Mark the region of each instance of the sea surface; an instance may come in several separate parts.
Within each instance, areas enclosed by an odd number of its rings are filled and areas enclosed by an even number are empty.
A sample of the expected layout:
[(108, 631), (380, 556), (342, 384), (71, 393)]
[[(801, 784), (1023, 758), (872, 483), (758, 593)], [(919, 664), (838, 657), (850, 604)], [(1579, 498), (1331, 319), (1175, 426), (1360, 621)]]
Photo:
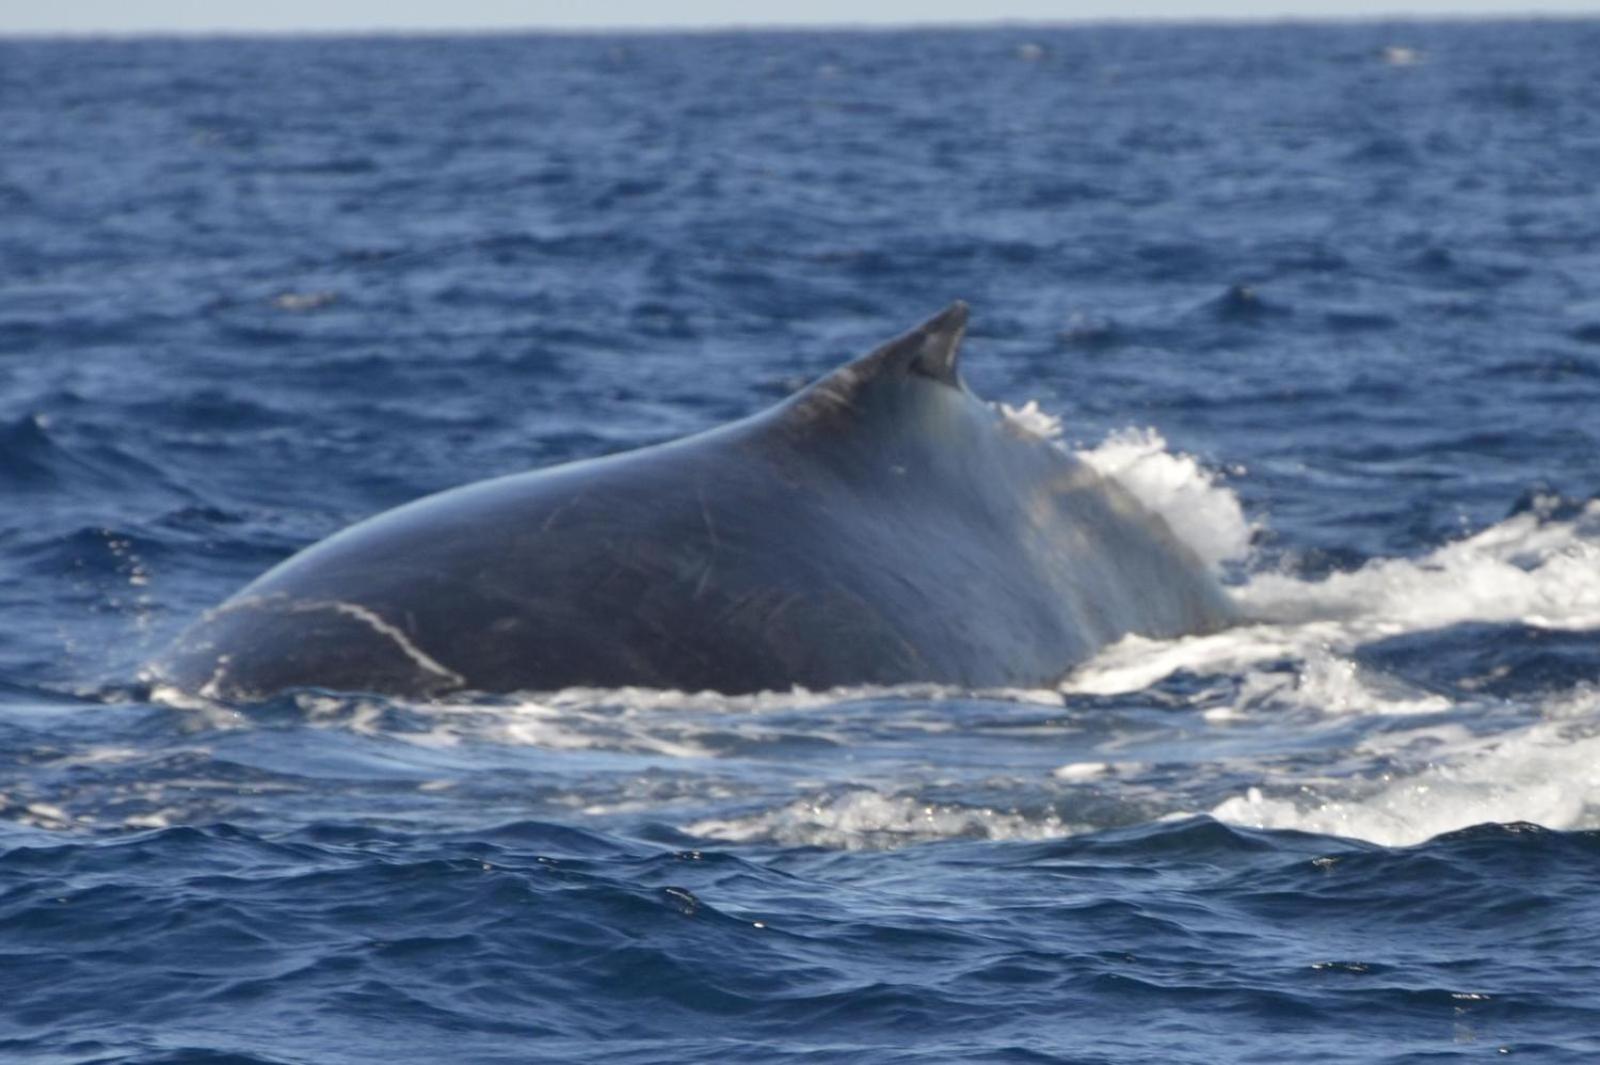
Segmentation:
[[(0, 41), (0, 1061), (19, 1064), (314, 1065), (558, 1062), (1594, 1063), (1600, 1049), (1600, 21), (591, 36)], [(1217, 568), (1252, 621), (1210, 637), (1122, 641), (1046, 690), (861, 689), (752, 695), (574, 690), (422, 703), (319, 690), (231, 706), (160, 689), (141, 669), (189, 621), (292, 552), (366, 515), (463, 482), (668, 440), (757, 411), (957, 297), (974, 307), (963, 370), (972, 387), (1127, 481)]]

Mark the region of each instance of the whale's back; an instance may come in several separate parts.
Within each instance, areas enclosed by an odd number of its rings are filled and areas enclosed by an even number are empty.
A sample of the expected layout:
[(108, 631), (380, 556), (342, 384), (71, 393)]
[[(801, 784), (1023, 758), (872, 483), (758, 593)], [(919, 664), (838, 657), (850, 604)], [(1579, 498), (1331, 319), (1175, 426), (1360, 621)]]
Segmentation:
[(1228, 601), (1199, 560), (1130, 495), (1064, 452), (1013, 427), (962, 385), (953, 367), (962, 311), (952, 310), (760, 416), (682, 441), (454, 489), (362, 522), (288, 560), (199, 621), (157, 667), (157, 675), (182, 687), (233, 698), (258, 697), (298, 685), (430, 696), (458, 689), (497, 691), (633, 686), (726, 692), (919, 681), (982, 687), (1047, 684), (1108, 641), (1130, 631), (1166, 635), (1220, 626), (1231, 616)]

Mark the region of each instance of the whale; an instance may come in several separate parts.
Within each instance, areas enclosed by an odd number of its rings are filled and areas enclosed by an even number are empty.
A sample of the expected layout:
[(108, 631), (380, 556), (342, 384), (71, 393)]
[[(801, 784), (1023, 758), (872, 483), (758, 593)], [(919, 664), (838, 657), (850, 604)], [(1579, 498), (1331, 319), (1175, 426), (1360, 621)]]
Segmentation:
[(249, 702), (304, 688), (433, 699), (461, 692), (504, 693), (627, 687), (730, 693), (926, 683), (979, 690), (1050, 685), (1109, 643), (1129, 634), (1165, 638), (1233, 624), (1237, 611), (1214, 575), (1163, 519), (1116, 481), (972, 393), (957, 365), (969, 309), (959, 302), (758, 414), (683, 439), (449, 489), (361, 521), (285, 560), (193, 623), (147, 671), (149, 679), (211, 698)]

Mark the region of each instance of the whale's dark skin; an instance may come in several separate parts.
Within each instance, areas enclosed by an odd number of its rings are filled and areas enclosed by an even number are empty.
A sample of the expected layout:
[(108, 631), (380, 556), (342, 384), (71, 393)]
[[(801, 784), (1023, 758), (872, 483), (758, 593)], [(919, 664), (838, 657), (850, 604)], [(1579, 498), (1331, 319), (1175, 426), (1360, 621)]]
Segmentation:
[(1124, 633), (1168, 636), (1223, 627), (1234, 617), (1230, 602), (1198, 558), (1128, 492), (1061, 449), (1018, 427), (965, 388), (955, 365), (967, 309), (961, 303), (754, 417), (678, 441), (457, 488), (370, 518), (292, 557), (199, 620), (152, 669), (155, 679), (209, 696), (247, 700), (305, 686), (430, 698), (460, 689), (493, 692), (627, 686), (728, 692), (928, 681), (978, 688), (1046, 685)]

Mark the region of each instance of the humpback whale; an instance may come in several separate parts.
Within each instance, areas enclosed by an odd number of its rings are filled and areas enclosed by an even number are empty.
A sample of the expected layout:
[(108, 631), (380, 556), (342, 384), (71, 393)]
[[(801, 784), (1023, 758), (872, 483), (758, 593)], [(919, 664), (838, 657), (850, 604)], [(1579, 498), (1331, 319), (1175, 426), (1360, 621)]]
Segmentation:
[(727, 692), (922, 682), (981, 688), (1051, 684), (1104, 645), (1130, 632), (1159, 637), (1221, 628), (1235, 617), (1230, 600), (1198, 557), (1127, 490), (975, 396), (960, 378), (957, 356), (968, 310), (959, 303), (759, 414), (684, 439), (450, 489), (364, 520), (286, 560), (191, 625), (146, 676), (210, 697), (249, 701), (301, 686), (426, 698), (458, 691), (504, 692), (626, 686)]

